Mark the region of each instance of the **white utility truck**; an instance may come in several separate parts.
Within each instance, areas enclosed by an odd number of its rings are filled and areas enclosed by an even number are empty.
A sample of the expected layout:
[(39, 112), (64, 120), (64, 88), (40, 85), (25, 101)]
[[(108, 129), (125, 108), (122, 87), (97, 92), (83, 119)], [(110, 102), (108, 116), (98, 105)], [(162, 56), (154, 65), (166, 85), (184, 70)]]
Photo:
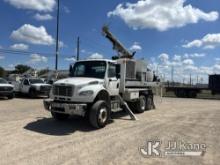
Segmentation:
[(49, 99), (44, 99), (44, 106), (46, 110), (50, 111), (53, 117), (58, 120), (62, 120), (66, 119), (71, 115), (87, 116), (92, 126), (100, 129), (106, 125), (111, 117), (112, 112), (116, 112), (125, 109), (130, 114), (133, 119), (135, 119), (133, 112), (142, 113), (146, 110), (154, 109), (155, 108), (154, 104), (152, 87), (157, 85), (159, 82), (153, 82), (154, 76), (152, 72), (147, 67), (143, 61), (133, 59), (134, 54), (130, 54), (114, 36), (109, 31), (107, 27), (103, 27), (103, 34), (113, 43), (114, 47), (119, 53), (118, 59), (113, 60), (99, 59), (94, 59), (75, 62), (77, 63), (70, 67), (70, 77), (65, 79), (59, 80), (53, 84)]
[(14, 97), (14, 86), (10, 84), (4, 79), (0, 77), (0, 96), (5, 97), (7, 97), (9, 99), (13, 99)]
[(41, 79), (33, 77), (29, 77), (31, 78), (23, 78), (19, 81), (12, 82), (15, 88), (14, 89), (16, 93), (26, 94), (33, 98), (39, 96), (49, 96), (50, 88), (51, 90), (51, 85), (47, 84)]

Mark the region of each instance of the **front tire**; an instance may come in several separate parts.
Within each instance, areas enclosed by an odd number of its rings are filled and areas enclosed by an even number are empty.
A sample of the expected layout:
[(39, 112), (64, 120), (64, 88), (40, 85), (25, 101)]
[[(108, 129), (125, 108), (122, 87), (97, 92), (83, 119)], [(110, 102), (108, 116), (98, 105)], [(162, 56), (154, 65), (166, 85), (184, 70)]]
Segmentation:
[(36, 97), (36, 93), (35, 89), (30, 89), (29, 94), (29, 95), (31, 98), (35, 98)]
[(14, 93), (13, 93), (9, 95), (8, 98), (9, 99), (13, 99), (15, 95)]
[(69, 115), (68, 114), (64, 114), (53, 112), (51, 112), (52, 117), (56, 120), (59, 121), (63, 121), (69, 118)]
[(108, 122), (108, 121), (110, 117), (110, 108), (105, 101), (101, 100), (96, 102), (95, 102), (90, 110), (89, 119), (91, 125), (96, 128), (101, 128), (105, 127)]

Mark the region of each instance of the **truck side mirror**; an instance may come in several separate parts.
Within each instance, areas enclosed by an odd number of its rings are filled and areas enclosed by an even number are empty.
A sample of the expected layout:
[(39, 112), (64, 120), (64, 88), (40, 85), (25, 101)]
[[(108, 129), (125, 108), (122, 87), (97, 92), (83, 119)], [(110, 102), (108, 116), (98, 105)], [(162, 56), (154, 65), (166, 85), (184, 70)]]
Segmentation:
[(119, 80), (120, 76), (120, 64), (116, 64), (116, 78), (118, 78)]

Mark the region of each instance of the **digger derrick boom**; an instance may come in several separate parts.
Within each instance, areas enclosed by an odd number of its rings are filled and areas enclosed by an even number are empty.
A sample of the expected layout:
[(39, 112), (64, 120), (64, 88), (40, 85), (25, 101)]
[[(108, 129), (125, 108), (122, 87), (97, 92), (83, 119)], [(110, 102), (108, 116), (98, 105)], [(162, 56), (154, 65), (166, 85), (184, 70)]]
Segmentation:
[(103, 34), (106, 38), (110, 40), (110, 41), (113, 45), (113, 49), (117, 51), (118, 53), (119, 58), (133, 58), (133, 57), (136, 52), (131, 53), (119, 42), (121, 41), (118, 41), (114, 35), (110, 32), (108, 27), (106, 26), (105, 25), (102, 29)]

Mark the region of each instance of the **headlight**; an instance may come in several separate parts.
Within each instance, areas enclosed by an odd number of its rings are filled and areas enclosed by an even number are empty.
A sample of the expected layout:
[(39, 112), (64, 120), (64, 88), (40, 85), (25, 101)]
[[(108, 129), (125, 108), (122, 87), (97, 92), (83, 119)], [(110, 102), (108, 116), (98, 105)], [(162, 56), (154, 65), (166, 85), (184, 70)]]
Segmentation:
[(79, 93), (79, 96), (89, 96), (93, 95), (94, 92), (90, 90), (86, 91), (83, 91)]

